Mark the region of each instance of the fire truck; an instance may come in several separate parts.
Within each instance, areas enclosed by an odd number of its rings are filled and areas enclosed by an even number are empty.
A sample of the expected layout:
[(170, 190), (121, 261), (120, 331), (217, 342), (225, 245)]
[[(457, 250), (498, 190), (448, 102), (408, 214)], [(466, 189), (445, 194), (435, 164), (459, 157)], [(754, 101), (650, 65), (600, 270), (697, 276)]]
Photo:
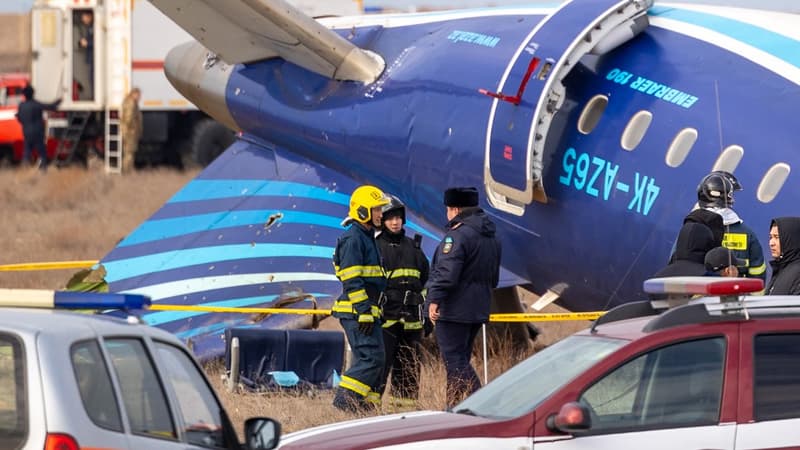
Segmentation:
[[(38, 101), (53, 102), (61, 98), (60, 113), (49, 117), (48, 126), (52, 135), (59, 139), (57, 153), (69, 159), (85, 145), (103, 153), (107, 172), (120, 173), (122, 168), (121, 106), (126, 95), (136, 86), (141, 90), (140, 108), (143, 114), (143, 131), (136, 156), (136, 166), (166, 164), (182, 167), (188, 163), (206, 166), (234, 140), (236, 130), (229, 130), (200, 111), (183, 97), (170, 85), (163, 72), (163, 59), (171, 48), (192, 38), (146, 0), (35, 0), (32, 12), (32, 54), (31, 80)], [(323, 1), (297, 0), (295, 4), (312, 16), (363, 14), (363, 6), (360, 0)]]

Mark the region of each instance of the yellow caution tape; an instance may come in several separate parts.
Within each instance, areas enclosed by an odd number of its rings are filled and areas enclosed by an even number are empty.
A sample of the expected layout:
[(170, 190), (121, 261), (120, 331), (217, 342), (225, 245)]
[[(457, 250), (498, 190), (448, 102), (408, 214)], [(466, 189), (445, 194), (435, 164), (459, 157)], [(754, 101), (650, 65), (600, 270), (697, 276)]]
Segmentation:
[(79, 268), (88, 268), (98, 263), (98, 260), (87, 260), (83, 261), (71, 261), (51, 262), (29, 263), (8, 264), (0, 265), (0, 271), (23, 271), (46, 270), (74, 269)]
[[(149, 307), (150, 310), (169, 311), (204, 312), (229, 313), (264, 314), (288, 314), (311, 315), (330, 315), (331, 310), (315, 309), (296, 309), (245, 307), (227, 307), (184, 305), (175, 305), (155, 303)], [(605, 312), (581, 312), (577, 313), (515, 313), (493, 314), (489, 317), (491, 322), (516, 322), (549, 321), (594, 320), (601, 316)]]
[(512, 313), (490, 314), (490, 322), (530, 322), (561, 321), (584, 320), (595, 320), (605, 313), (601, 311), (593, 312), (561, 313)]
[(331, 310), (311, 309), (295, 309), (273, 308), (237, 307), (196, 306), (198, 305), (175, 305), (154, 303), (149, 306), (149, 310), (170, 311), (205, 312), (227, 313), (266, 314), (289, 314), (312, 315), (330, 315)]

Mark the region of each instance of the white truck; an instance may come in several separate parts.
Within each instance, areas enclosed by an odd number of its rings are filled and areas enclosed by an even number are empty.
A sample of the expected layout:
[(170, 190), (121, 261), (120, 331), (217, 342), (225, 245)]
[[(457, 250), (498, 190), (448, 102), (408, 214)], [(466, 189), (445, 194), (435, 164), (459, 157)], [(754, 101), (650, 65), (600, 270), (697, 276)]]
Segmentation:
[[(146, 0), (35, 0), (32, 12), (32, 54), (31, 82), (40, 101), (51, 102), (61, 99), (60, 113), (48, 121), (50, 132), (60, 139), (60, 151), (75, 154), (81, 143), (88, 143), (103, 152), (107, 172), (120, 173), (122, 166), (122, 139), (119, 123), (122, 102), (127, 93), (136, 86), (141, 90), (140, 106), (143, 113), (143, 133), (136, 156), (136, 165), (170, 164), (181, 167), (188, 162), (206, 166), (233, 141), (235, 130), (229, 130), (204, 114), (174, 90), (163, 73), (164, 57), (171, 48), (192, 38)], [(294, 4), (311, 16), (355, 15), (364, 13), (361, 0), (294, 0)]]

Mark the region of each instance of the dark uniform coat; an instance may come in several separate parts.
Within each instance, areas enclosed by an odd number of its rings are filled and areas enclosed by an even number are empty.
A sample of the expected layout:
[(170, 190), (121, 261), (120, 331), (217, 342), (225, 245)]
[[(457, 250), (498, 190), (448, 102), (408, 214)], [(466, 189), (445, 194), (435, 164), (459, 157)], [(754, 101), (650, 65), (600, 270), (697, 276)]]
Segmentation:
[(772, 276), (766, 288), (766, 295), (800, 295), (800, 217), (784, 217), (774, 219), (771, 224), (777, 224), (781, 249), (781, 255), (770, 262), (772, 269)]
[(682, 227), (678, 236), (674, 258), (675, 260), (652, 276), (653, 278), (677, 276), (702, 276), (706, 274), (706, 269), (704, 264), (705, 254), (713, 248), (719, 245), (711, 230), (708, 226), (695, 222), (686, 222)]
[(382, 269), (380, 255), (372, 231), (358, 224), (354, 224), (338, 239), (333, 258), (336, 275), (341, 281), (343, 285), (343, 292), (332, 308), (333, 316), (339, 318), (356, 318), (356, 316), (365, 314), (379, 317), (378, 301), (380, 294), (385, 288), (386, 280)]
[(412, 238), (405, 236), (405, 230), (401, 229), (399, 233), (384, 231), (377, 238), (378, 247), (383, 259), (383, 266), (386, 273), (387, 281), (384, 293), (385, 299), (383, 306), (383, 313), (385, 321), (416, 318), (416, 322), (420, 320), (418, 306), (422, 304), (422, 292), (429, 275), (429, 262), (422, 251)]
[(427, 289), (427, 303), (439, 304), (439, 320), (463, 323), (486, 323), (489, 318), (492, 290), (498, 285), (501, 253), (501, 245), (495, 234), (496, 227), (481, 208), (464, 208), (461, 213), (450, 221), (447, 226), (448, 231), (436, 250), (431, 267), (431, 274)]

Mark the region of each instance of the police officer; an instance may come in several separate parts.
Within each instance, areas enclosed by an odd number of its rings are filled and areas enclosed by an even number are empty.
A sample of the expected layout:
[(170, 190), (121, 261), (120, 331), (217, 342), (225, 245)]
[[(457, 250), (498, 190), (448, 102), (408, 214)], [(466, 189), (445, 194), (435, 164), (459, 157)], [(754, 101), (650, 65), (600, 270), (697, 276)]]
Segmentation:
[(334, 407), (348, 412), (358, 412), (368, 410), (370, 406), (381, 402), (377, 389), (383, 376), (385, 358), (378, 301), (386, 282), (373, 232), (381, 226), (382, 208), (390, 202), (382, 191), (374, 186), (366, 185), (357, 188), (351, 195), (347, 223), (351, 224), (337, 242), (333, 257), (335, 271), (343, 286), (343, 292), (332, 308), (332, 315), (339, 319), (347, 337), (353, 356), (351, 366), (342, 376), (333, 401)]
[(742, 220), (732, 208), (734, 201), (734, 191), (742, 191), (742, 186), (734, 175), (725, 171), (714, 171), (703, 178), (697, 189), (698, 205), (702, 208), (716, 212), (723, 217), (723, 223), (726, 229), (723, 241), (723, 246), (732, 250), (737, 258), (744, 262), (744, 266), (739, 268), (739, 275), (746, 277), (756, 277), (766, 280), (766, 267), (762, 247), (755, 233)]
[(414, 406), (419, 395), (419, 376), (420, 370), (419, 347), (423, 332), (422, 307), (424, 300), (423, 288), (428, 279), (429, 263), (421, 249), (421, 235), (416, 234), (413, 239), (405, 235), (406, 209), (404, 204), (396, 197), (389, 195), (390, 203), (383, 208), (382, 230), (378, 236), (377, 241), (387, 279), (386, 287), (382, 298), (383, 322), (383, 337), (386, 360), (385, 370), (379, 390), (380, 394), (384, 391), (387, 378), (391, 375), (391, 394), (395, 403), (404, 406)]
[(437, 248), (433, 258), (430, 280), (427, 285), (427, 310), (430, 318), (435, 324), (434, 332), (446, 367), (447, 379), (447, 405), (450, 409), (465, 396), (471, 394), (481, 387), (480, 381), (470, 361), (474, 340), (482, 324), (488, 322), (492, 291), (498, 284), (501, 253), (500, 241), (495, 237), (495, 225), (478, 205), (478, 190), (472, 187), (458, 187), (447, 189), (444, 194), (444, 203), (447, 208), (447, 232)]

